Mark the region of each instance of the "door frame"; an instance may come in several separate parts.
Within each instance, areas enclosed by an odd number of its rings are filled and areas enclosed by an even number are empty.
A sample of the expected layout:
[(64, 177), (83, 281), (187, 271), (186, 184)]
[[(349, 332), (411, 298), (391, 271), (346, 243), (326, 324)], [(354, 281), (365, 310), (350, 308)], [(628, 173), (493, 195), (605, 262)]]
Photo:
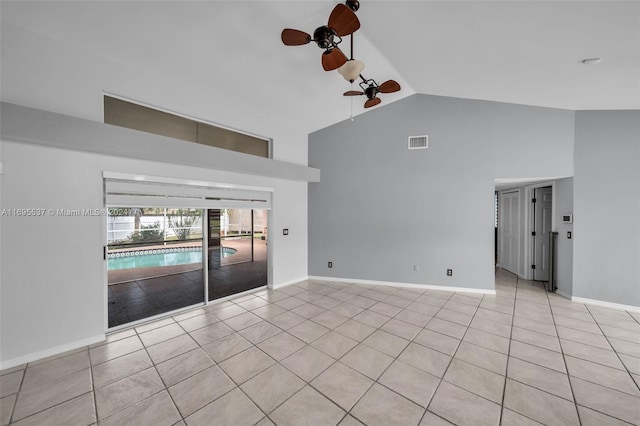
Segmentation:
[(524, 237), (524, 258), (525, 264), (523, 269), (524, 271), (522, 278), (526, 280), (533, 280), (533, 272), (531, 268), (533, 260), (534, 252), (532, 248), (533, 240), (531, 233), (535, 227), (533, 211), (534, 207), (531, 201), (534, 189), (552, 186), (552, 231), (556, 231), (556, 192), (555, 181), (547, 181), (524, 186), (524, 198), (525, 202), (524, 217), (525, 228)]

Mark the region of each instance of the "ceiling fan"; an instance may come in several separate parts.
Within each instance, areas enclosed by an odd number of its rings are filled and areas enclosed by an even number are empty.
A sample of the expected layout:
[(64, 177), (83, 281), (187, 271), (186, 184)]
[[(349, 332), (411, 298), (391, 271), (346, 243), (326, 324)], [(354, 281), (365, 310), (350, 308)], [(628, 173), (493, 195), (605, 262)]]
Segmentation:
[(282, 42), (288, 46), (293, 46), (304, 45), (314, 41), (320, 48), (325, 50), (322, 55), (322, 63), (324, 71), (329, 71), (337, 69), (347, 62), (347, 58), (337, 45), (342, 42), (342, 37), (352, 34), (360, 28), (360, 22), (354, 12), (358, 10), (360, 3), (356, 0), (347, 0), (346, 4), (339, 4), (335, 6), (329, 17), (328, 24), (318, 27), (313, 34), (313, 38), (307, 33), (303, 31), (288, 28), (283, 30), (281, 36)]
[(365, 79), (361, 74), (360, 77), (362, 81), (359, 84), (363, 91), (348, 91), (343, 94), (345, 96), (355, 96), (366, 95), (368, 99), (364, 105), (365, 108), (369, 108), (381, 103), (381, 99), (377, 97), (378, 93), (391, 93), (399, 91), (401, 88), (399, 84), (394, 80), (388, 80), (379, 85), (372, 79)]

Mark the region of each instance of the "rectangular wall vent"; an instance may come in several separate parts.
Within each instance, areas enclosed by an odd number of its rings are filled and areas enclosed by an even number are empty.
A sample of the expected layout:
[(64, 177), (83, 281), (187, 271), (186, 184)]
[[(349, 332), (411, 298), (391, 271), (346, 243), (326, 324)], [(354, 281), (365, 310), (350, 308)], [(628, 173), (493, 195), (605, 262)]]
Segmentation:
[(428, 135), (423, 135), (421, 136), (410, 136), (408, 139), (408, 149), (412, 150), (413, 149), (427, 149), (428, 147)]

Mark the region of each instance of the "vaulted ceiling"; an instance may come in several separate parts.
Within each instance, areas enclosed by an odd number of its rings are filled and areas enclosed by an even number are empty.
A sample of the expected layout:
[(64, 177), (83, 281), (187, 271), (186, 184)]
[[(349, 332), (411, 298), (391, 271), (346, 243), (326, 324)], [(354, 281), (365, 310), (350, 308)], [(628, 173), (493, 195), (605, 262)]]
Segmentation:
[[(395, 78), (404, 90), (383, 96), (381, 106), (415, 93), (430, 94), (570, 109), (640, 109), (640, 1), (385, 1), (363, 0), (357, 14), (363, 27), (355, 33), (355, 57), (367, 64), (363, 74), (380, 82)], [(289, 48), (280, 41), (280, 31), (287, 26), (311, 33), (317, 26), (325, 24), (336, 1), (194, 1), (41, 1), (2, 1), (2, 31), (21, 31), (85, 52), (112, 63), (118, 63), (181, 84), (187, 82), (215, 99), (232, 100), (266, 116), (294, 121), (308, 133), (350, 117), (352, 100), (341, 95), (352, 87), (336, 72), (323, 72), (320, 62), (321, 51), (314, 44)], [(3, 100), (20, 102), (19, 96), (3, 81)], [(355, 98), (352, 113), (363, 114), (363, 98)], [(600, 57), (600, 63), (584, 65), (582, 59)], [(348, 36), (342, 46), (348, 55)]]

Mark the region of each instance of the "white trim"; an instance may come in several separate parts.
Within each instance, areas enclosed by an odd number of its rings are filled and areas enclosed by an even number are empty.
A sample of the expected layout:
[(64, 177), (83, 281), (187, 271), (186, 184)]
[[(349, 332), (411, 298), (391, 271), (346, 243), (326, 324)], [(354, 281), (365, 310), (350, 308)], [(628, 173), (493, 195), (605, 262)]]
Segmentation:
[(259, 291), (268, 289), (268, 285), (265, 285), (239, 293), (236, 293), (225, 297), (212, 300), (207, 302), (205, 306), (213, 305), (240, 297), (246, 295), (258, 292)]
[(344, 278), (331, 277), (315, 276), (309, 276), (308, 279), (337, 282), (351, 283), (355, 284), (374, 285), (389, 286), (394, 287), (415, 288), (429, 290), (434, 290), (454, 292), (474, 293), (495, 295), (497, 291), (488, 289), (480, 289), (459, 287), (443, 286), (423, 284), (407, 283), (395, 282), (379, 281)]
[(309, 276), (305, 276), (297, 279), (287, 281), (276, 284), (274, 283), (272, 287), (271, 288), (275, 290), (275, 289), (279, 289), (284, 287), (302, 282), (307, 280), (311, 278)]
[(640, 307), (638, 306), (627, 305), (609, 302), (591, 299), (579, 297), (572, 297), (571, 300), (575, 302), (594, 305), (597, 306), (607, 307), (608, 308), (622, 310), (640, 313)]
[(7, 360), (0, 363), (0, 370), (3, 370), (52, 356), (94, 344), (102, 342), (106, 340), (105, 334), (92, 337), (69, 343), (19, 357)]

